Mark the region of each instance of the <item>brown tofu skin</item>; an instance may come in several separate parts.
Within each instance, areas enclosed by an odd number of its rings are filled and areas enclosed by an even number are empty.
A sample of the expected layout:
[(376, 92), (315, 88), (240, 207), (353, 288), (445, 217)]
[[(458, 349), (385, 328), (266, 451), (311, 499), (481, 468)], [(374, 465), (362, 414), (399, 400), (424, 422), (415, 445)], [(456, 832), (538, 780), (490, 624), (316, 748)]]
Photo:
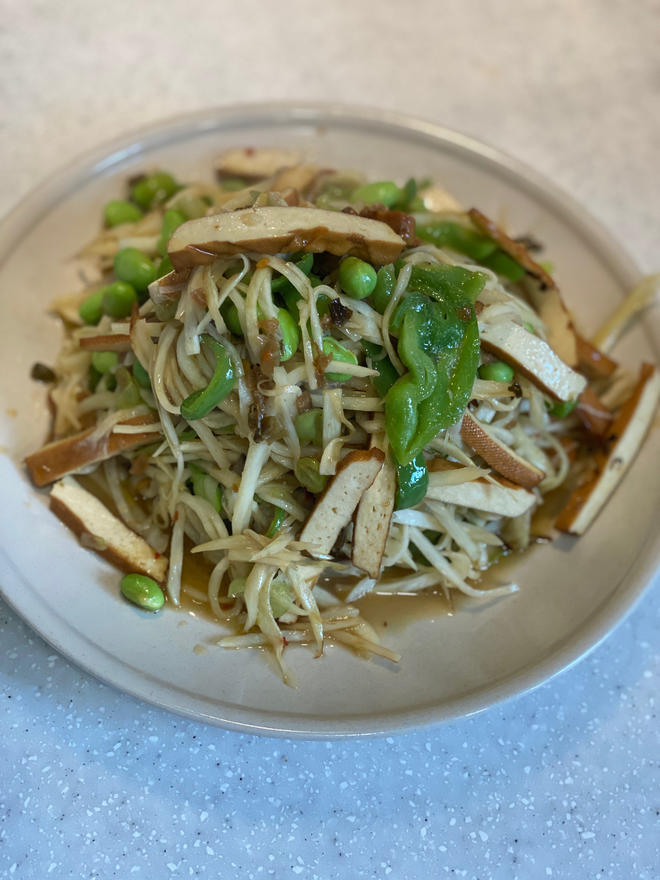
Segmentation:
[[(43, 487), (89, 464), (102, 461), (124, 451), (152, 442), (158, 435), (153, 433), (127, 434), (113, 434), (94, 443), (88, 442), (95, 429), (91, 428), (77, 434), (48, 444), (25, 459), (30, 476), (36, 486)], [(140, 425), (151, 425), (157, 421), (157, 416), (147, 415), (126, 420), (123, 424)]]

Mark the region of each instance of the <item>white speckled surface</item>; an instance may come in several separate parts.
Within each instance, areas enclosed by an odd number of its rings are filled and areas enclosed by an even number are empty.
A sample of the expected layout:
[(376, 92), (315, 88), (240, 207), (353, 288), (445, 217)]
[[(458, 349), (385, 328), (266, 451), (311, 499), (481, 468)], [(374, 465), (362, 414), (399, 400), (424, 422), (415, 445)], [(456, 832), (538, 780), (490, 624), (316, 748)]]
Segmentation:
[[(656, 701), (660, 676), (660, 595), (657, 582), (627, 621), (585, 661), (535, 692), (475, 718), (392, 739), (328, 744), (261, 740), (218, 731), (161, 713), (101, 685), (62, 660), (0, 603), (0, 877), (38, 878), (192, 877), (411, 878), (657, 878), (660, 873), (660, 740)], [(215, 103), (290, 97), (358, 102), (407, 111), (466, 131), (520, 157), (571, 192), (623, 239), (644, 270), (660, 267), (660, 176), (657, 172), (660, 137), (660, 7), (656, 0), (635, 3), (557, 0), (410, 4), (416, 12), (401, 23), (399, 3), (336, 2), (318, 10), (303, 2), (266, 3), (218, 4), (192, 16), (188, 2), (49, 2), (0, 3), (2, 213), (43, 176), (80, 150), (146, 121)]]

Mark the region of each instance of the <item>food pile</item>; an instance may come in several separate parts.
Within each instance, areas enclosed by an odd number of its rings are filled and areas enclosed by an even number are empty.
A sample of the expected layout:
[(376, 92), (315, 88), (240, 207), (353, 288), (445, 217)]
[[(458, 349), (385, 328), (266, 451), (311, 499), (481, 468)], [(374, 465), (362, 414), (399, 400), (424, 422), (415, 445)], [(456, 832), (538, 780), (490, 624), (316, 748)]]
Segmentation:
[[(55, 380), (50, 393), (55, 415), (53, 440), (25, 462), (37, 486), (51, 485), (51, 507), (87, 545), (126, 572), (121, 591), (131, 602), (152, 611), (187, 594), (234, 628), (218, 642), (226, 647), (271, 647), (287, 681), (282, 651), (291, 642), (312, 642), (320, 654), (327, 639), (396, 660), (354, 603), (370, 592), (460, 591), (471, 596), (512, 592), (514, 583), (485, 591), (477, 586), (482, 573), (502, 556), (562, 530), (579, 536), (593, 521), (632, 460), (653, 418), (659, 390), (657, 370), (644, 364), (636, 381), (576, 330), (549, 268), (532, 257), (537, 242), (511, 238), (478, 209), (465, 209), (439, 186), (412, 178), (402, 185), (311, 165), (285, 150), (238, 150), (221, 157), (214, 182), (180, 183), (161, 170), (130, 181), (127, 197), (105, 204), (103, 231), (80, 255), (97, 269), (98, 279), (55, 304), (66, 331), (54, 373), (41, 369), (38, 375)], [(547, 498), (560, 501), (555, 527), (542, 515)]]

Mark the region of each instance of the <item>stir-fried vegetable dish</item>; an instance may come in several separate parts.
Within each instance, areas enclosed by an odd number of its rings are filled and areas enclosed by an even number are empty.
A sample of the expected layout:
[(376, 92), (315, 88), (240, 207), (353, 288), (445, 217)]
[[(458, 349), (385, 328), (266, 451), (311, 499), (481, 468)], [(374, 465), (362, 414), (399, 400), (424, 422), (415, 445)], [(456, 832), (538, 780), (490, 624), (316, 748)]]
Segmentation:
[(219, 160), (214, 183), (184, 182), (162, 169), (135, 178), (103, 208), (103, 229), (80, 255), (99, 279), (54, 304), (65, 327), (62, 351), (53, 367), (35, 367), (34, 377), (52, 384), (53, 440), (26, 460), (35, 484), (51, 486), (51, 506), (87, 545), (125, 571), (120, 593), (149, 612), (191, 596), (233, 629), (218, 640), (226, 648), (267, 646), (290, 681), (283, 651), (290, 642), (310, 643), (320, 655), (328, 639), (362, 653), (398, 659), (360, 612), (359, 600), (371, 592), (394, 594), (430, 590), (492, 597), (517, 590), (516, 584), (480, 587), (483, 572), (504, 555), (563, 531), (581, 535), (596, 516), (640, 446), (653, 417), (658, 395), (658, 371), (645, 364), (637, 380), (577, 331), (548, 265), (536, 261), (534, 240), (512, 238), (479, 210), (467, 209), (430, 180), (369, 181), (359, 173), (321, 168), (283, 150), (232, 150)]

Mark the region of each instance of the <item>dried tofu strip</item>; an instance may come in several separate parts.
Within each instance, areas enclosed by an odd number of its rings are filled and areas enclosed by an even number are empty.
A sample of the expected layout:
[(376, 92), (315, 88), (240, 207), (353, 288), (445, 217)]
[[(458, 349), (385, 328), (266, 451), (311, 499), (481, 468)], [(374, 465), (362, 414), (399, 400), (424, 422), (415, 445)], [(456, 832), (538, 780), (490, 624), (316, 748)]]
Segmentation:
[(111, 334), (101, 334), (93, 336), (84, 336), (80, 337), (79, 342), (80, 348), (86, 351), (114, 352), (121, 353), (127, 352), (131, 350), (131, 338), (129, 334), (121, 333), (113, 333)]
[(583, 534), (596, 517), (614, 491), (638, 452), (654, 418), (660, 394), (660, 375), (655, 367), (645, 363), (641, 369), (640, 378), (630, 398), (626, 401), (612, 424), (608, 438), (609, 443), (607, 451), (596, 456), (598, 471), (596, 476), (575, 491), (557, 520), (557, 528), (575, 535)]
[(168, 558), (156, 552), (144, 539), (128, 528), (102, 504), (100, 500), (84, 489), (72, 477), (67, 477), (53, 485), (50, 496), (50, 508), (80, 539), (84, 546), (94, 550), (122, 571), (146, 574), (162, 584), (165, 580), (168, 566)]
[(505, 234), (496, 224), (480, 211), (474, 208), (467, 212), (471, 220), (479, 229), (494, 240), (500, 248), (522, 266), (535, 283), (527, 288), (528, 295), (538, 313), (547, 326), (549, 343), (560, 358), (571, 367), (576, 366), (578, 361), (577, 352), (577, 343), (570, 315), (552, 278), (540, 265), (533, 260), (526, 247), (521, 243), (515, 241)]
[(429, 483), (426, 498), (506, 517), (518, 516), (530, 510), (536, 503), (536, 495), (501, 477), (495, 477), (488, 481), (482, 477), (450, 486), (442, 480), (442, 472), (446, 470), (466, 470), (462, 465), (442, 459), (434, 459), (429, 464)]
[(212, 262), (220, 255), (249, 252), (272, 254), (297, 252), (303, 250), (314, 253), (326, 252), (339, 256), (354, 255), (378, 264), (384, 264), (397, 259), (405, 245), (404, 240), (383, 222), (346, 214), (314, 208), (282, 207), (247, 208), (246, 209), (190, 220), (180, 226), (169, 240), (167, 251), (176, 270)]
[(360, 450), (349, 453), (338, 465), (336, 475), (332, 478), (308, 519), (300, 535), (300, 540), (308, 544), (315, 555), (329, 555), (341, 531), (349, 522), (365, 490), (373, 483), (383, 464), (386, 455), (379, 449), (373, 448), (368, 451)]
[(530, 462), (520, 456), (500, 440), (483, 424), (473, 417), (470, 412), (466, 412), (463, 417), (461, 428), (461, 436), (465, 443), (481, 456), (491, 467), (501, 475), (514, 483), (527, 489), (531, 489), (544, 479), (545, 473)]
[(78, 434), (50, 443), (26, 458), (25, 462), (31, 477), (36, 486), (42, 487), (78, 470), (89, 465), (100, 462), (119, 454), (154, 441), (154, 433), (146, 428), (157, 425), (158, 419), (156, 415), (149, 414), (132, 417), (119, 424), (145, 426), (144, 432), (136, 434), (111, 433), (107, 436), (96, 437), (96, 428), (89, 429)]
[[(390, 456), (386, 454), (383, 465), (372, 484), (365, 491), (359, 503), (355, 517), (352, 545), (352, 561), (354, 565), (369, 574), (371, 578), (379, 578), (382, 568), (382, 563), (395, 501), (397, 482), (396, 470)], [(386, 453), (386, 436), (380, 435), (372, 437), (372, 447), (380, 450)]]
[(483, 348), (508, 363), (528, 378), (547, 394), (560, 401), (571, 401), (576, 399), (586, 386), (586, 379), (566, 365), (547, 343), (521, 326), (512, 322), (480, 325), (480, 340)]
[(281, 169), (298, 165), (302, 157), (299, 152), (278, 148), (259, 148), (243, 147), (229, 150), (222, 154), (216, 162), (215, 167), (216, 174), (221, 178), (234, 177), (249, 181), (260, 180), (274, 176)]

